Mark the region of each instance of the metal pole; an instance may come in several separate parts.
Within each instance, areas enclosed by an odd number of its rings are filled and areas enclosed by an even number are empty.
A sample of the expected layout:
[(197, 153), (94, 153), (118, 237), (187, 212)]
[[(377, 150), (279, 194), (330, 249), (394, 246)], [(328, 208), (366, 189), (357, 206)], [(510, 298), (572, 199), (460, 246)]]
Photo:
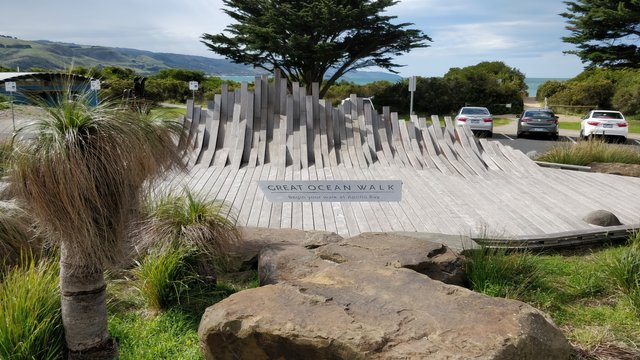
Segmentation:
[(14, 108), (13, 103), (13, 92), (11, 92), (10, 100), (11, 104), (12, 119), (13, 127), (13, 133), (15, 136), (16, 131), (15, 120)]
[(410, 115), (413, 115), (413, 103), (414, 91), (411, 91), (410, 102)]

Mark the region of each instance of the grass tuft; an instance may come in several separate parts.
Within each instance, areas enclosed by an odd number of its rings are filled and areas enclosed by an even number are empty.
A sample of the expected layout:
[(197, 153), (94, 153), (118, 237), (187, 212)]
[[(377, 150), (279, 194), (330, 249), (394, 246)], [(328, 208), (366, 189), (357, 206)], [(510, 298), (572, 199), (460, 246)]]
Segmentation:
[(600, 139), (591, 139), (584, 141), (580, 141), (575, 144), (565, 143), (555, 146), (548, 151), (540, 155), (536, 160), (555, 163), (579, 165), (585, 166), (594, 162), (611, 163), (640, 164), (640, 151), (635, 147), (607, 143)]
[(469, 283), (472, 290), (491, 296), (523, 300), (526, 293), (539, 285), (542, 279), (542, 275), (536, 262), (535, 256), (526, 252), (508, 252), (503, 249), (482, 248), (477, 250), (468, 250), (465, 255), (467, 257), (466, 270)]
[(45, 259), (37, 261), (32, 257), (24, 256), (23, 265), (15, 267), (7, 271), (0, 286), (0, 320), (0, 353), (0, 359), (60, 359), (64, 348), (63, 329), (61, 317), (60, 294), (58, 288), (59, 279), (57, 262)]

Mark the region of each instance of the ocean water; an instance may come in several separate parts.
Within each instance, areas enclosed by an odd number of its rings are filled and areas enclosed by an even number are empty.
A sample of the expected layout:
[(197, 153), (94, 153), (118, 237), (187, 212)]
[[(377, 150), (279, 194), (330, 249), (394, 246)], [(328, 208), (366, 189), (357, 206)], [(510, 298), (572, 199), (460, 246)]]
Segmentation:
[(569, 80), (569, 78), (525, 78), (525, 84), (526, 84), (528, 88), (528, 92), (530, 97), (535, 97), (537, 92), (538, 87), (541, 85), (545, 82), (551, 80), (555, 80), (562, 81)]

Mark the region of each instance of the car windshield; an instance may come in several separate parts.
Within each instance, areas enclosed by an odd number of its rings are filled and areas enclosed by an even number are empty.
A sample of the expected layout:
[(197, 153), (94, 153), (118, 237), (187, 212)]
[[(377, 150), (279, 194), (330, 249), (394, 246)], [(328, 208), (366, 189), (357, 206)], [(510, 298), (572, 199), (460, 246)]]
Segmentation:
[(461, 114), (466, 115), (488, 115), (490, 114), (488, 110), (484, 108), (464, 108), (461, 110)]
[(546, 111), (527, 111), (529, 112), (525, 112), (524, 117), (543, 118), (553, 118), (554, 116), (554, 114), (550, 112)]
[(621, 113), (617, 112), (594, 112), (592, 116), (592, 118), (605, 118), (622, 119), (623, 117)]

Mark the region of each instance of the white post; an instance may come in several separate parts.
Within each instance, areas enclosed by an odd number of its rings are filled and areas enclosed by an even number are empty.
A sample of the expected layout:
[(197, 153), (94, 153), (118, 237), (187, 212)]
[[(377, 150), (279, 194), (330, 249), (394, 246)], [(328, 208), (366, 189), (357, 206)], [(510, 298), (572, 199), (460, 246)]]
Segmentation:
[(17, 87), (15, 82), (6, 81), (8, 82), (5, 82), (5, 91), (10, 93), (11, 110), (12, 114), (13, 131), (13, 135), (15, 135), (16, 131), (15, 122), (15, 118), (13, 102), (13, 93), (17, 91)]

